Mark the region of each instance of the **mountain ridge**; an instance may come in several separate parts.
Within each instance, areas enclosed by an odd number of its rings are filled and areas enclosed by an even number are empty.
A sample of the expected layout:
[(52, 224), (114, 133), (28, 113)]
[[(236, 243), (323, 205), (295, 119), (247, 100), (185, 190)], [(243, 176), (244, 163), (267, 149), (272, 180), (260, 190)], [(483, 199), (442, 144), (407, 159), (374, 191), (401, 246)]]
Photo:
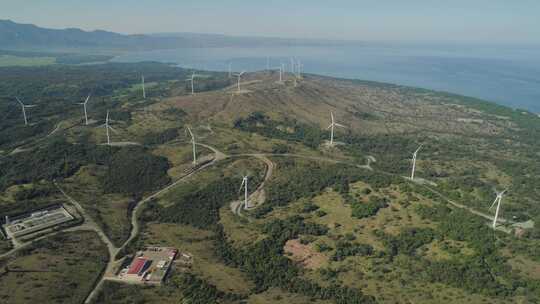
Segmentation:
[(0, 20), (0, 43), (2, 49), (13, 50), (29, 49), (36, 50), (67, 50), (71, 49), (84, 50), (98, 49), (128, 51), (183, 48), (206, 47), (236, 47), (271, 46), (318, 46), (331, 45), (358, 44), (359, 42), (348, 41), (282, 38), (275, 38), (231, 36), (219, 34), (206, 34), (179, 32), (148, 34), (124, 34), (103, 30), (86, 31), (78, 28), (53, 29), (40, 27), (36, 25), (18, 23), (11, 20)]

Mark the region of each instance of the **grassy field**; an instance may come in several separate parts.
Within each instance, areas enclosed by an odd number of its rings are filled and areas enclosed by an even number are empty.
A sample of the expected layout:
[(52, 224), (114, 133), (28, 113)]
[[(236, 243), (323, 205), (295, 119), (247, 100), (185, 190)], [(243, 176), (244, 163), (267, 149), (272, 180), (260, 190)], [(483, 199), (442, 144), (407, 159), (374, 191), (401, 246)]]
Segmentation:
[(96, 234), (92, 232), (71, 232), (69, 233), (61, 233), (52, 237), (39, 241), (19, 253), (12, 259), (2, 261), (2, 271), (0, 275), (0, 298), (3, 303), (38, 303), (45, 300), (49, 303), (82, 303), (106, 263), (107, 252), (105, 247), (99, 240)]
[(10, 55), (0, 55), (0, 67), (19, 66), (41, 66), (54, 64), (57, 60), (53, 57), (21, 57)]

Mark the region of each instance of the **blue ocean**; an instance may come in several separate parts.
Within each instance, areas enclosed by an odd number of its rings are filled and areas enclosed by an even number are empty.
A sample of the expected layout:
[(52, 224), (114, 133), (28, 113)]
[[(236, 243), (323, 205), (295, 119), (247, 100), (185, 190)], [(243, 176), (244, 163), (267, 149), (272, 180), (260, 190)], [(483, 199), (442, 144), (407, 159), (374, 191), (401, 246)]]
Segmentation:
[(296, 58), (302, 62), (305, 72), (337, 77), (358, 79), (384, 82), (443, 91), (480, 98), (515, 108), (527, 109), (540, 114), (540, 46), (519, 46), (451, 45), (395, 44), (366, 45), (323, 47), (284, 47), (264, 48), (260, 47), (246, 48), (192, 48), (131, 53), (117, 57), (112, 61), (121, 62), (154, 61), (175, 63), (180, 66), (194, 69), (227, 71), (230, 63), (234, 71), (250, 71), (266, 69), (268, 64), (273, 69), (283, 64), (290, 65), (290, 57)]

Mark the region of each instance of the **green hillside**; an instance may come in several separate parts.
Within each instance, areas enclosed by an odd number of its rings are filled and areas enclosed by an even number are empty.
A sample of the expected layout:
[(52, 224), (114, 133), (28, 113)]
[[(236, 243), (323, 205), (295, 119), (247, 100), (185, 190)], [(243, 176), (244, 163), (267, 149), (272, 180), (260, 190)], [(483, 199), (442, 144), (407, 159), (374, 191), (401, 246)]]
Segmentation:
[[(107, 251), (90, 241), (92, 249), (80, 259), (97, 264), (95, 255), (104, 255), (97, 265), (117, 269), (129, 255), (146, 246), (174, 247), (193, 256), (193, 264), (187, 269), (177, 262), (162, 286), (140, 286), (117, 282), (106, 270), (98, 276), (87, 271), (87, 263), (70, 271), (94, 283), (81, 289), (93, 303), (434, 303), (539, 303), (540, 297), (540, 118), (533, 114), (462, 96), (388, 84), (306, 75), (296, 80), (289, 73), (281, 84), (275, 71), (248, 73), (243, 77), (240, 92), (226, 73), (200, 72), (208, 76), (195, 81), (195, 96), (185, 80), (192, 71), (156, 63), (78, 66), (22, 67), (0, 68), (0, 216), (20, 214), (48, 204), (52, 199), (79, 208), (86, 223), (72, 228), (98, 231)], [(45, 252), (35, 248), (50, 238), (46, 236), (40, 241), (13, 249), (8, 240), (0, 240), (0, 267), (6, 268), (49, 255), (71, 260), (80, 248), (62, 255), (62, 238), (54, 237), (54, 248)], [(71, 287), (63, 276), (50, 276), (40, 281), (43, 300), (63, 296), (45, 290)], [(492, 228), (494, 210), (490, 208), (497, 191), (506, 190), (496, 228)], [(12, 286), (19, 279), (6, 270), (0, 274), (0, 286)], [(239, 190), (243, 177), (248, 175), (249, 210), (243, 209), (243, 189)], [(29, 123), (26, 127), (16, 97), (37, 107), (27, 109)], [(343, 127), (335, 127), (335, 145), (329, 145), (331, 113)], [(185, 130), (188, 125), (194, 132), (198, 162), (193, 166), (191, 138)], [(412, 153), (420, 146), (415, 180), (410, 179)], [(111, 145), (106, 145), (105, 114), (110, 111)], [(89, 95), (87, 126), (80, 103)], [(79, 293), (62, 303), (81, 303)], [(141, 74), (145, 77), (146, 100), (142, 96)], [(19, 303), (0, 289), (7, 303)]]

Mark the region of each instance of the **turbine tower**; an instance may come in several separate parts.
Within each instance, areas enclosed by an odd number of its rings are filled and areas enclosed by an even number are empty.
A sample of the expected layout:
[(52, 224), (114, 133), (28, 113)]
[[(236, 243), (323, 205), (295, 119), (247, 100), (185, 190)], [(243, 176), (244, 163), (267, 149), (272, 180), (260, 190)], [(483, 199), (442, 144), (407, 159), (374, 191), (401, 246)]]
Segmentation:
[(330, 129), (331, 131), (330, 145), (332, 146), (334, 143), (334, 127), (340, 127), (345, 128), (345, 126), (337, 123), (335, 122), (333, 113), (332, 111), (330, 112), (331, 116), (331, 124), (329, 125), (327, 129)]
[(185, 81), (190, 81), (191, 83), (191, 94), (194, 95), (194, 81), (195, 77), (199, 76), (197, 75), (193, 72), (193, 73), (190, 78), (189, 78)]
[(146, 99), (145, 86), (144, 74), (143, 76), (141, 73), (142, 89), (143, 95), (143, 99)]
[(191, 129), (188, 125), (187, 129), (191, 137), (192, 146), (193, 154), (193, 165), (195, 165), (197, 164), (196, 151), (196, 144), (194, 134), (193, 134)]
[(237, 84), (238, 92), (242, 91), (240, 89), (241, 76), (245, 73), (245, 71), (241, 71), (243, 72), (237, 73), (234, 75), (237, 76), (238, 81)]
[(85, 101), (81, 103), (78, 103), (79, 105), (83, 105), (84, 111), (85, 121), (85, 125), (88, 125), (87, 108), (87, 104), (89, 100), (90, 96), (91, 95), (88, 95)]
[(249, 204), (248, 197), (248, 176), (244, 176), (242, 180), (242, 183), (239, 190), (241, 190), (243, 186), (244, 188), (244, 208), (246, 211), (249, 207), (248, 202)]
[(420, 150), (423, 146), (424, 145), (420, 145), (418, 149), (413, 153), (412, 164), (411, 180), (414, 180), (415, 175), (416, 165), (417, 155)]
[(109, 125), (109, 111), (107, 111), (106, 120), (105, 119), (105, 124), (102, 125), (102, 127), (105, 127), (106, 131), (107, 141), (107, 145), (110, 145), (110, 135), (109, 130), (117, 132), (116, 131), (116, 130)]
[(280, 66), (276, 68), (280, 69), (279, 70), (279, 82), (282, 83), (283, 81), (283, 65)]
[(490, 210), (495, 206), (493, 205), (497, 204), (496, 210), (494, 218), (492, 225), (493, 228), (496, 228), (496, 226), (499, 214), (501, 204), (504, 193), (508, 190), (505, 190), (497, 194), (496, 198), (493, 203), (488, 210)]
[(17, 96), (16, 99), (17, 101), (21, 106), (24, 119), (25, 125), (28, 125), (27, 117), (25, 108), (31, 108), (37, 106), (35, 105), (25, 105)]

